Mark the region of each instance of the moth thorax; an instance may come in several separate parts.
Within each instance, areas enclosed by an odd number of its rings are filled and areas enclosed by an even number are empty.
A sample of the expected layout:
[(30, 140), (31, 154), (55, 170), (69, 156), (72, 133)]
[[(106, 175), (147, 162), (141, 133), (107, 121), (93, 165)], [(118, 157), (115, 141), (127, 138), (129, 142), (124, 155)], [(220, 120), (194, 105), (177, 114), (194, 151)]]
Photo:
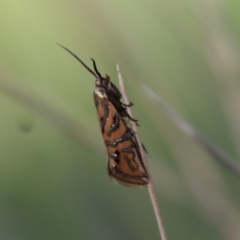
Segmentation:
[(106, 92), (106, 90), (102, 87), (95, 87), (94, 91), (94, 95), (98, 98), (103, 99), (107, 99), (108, 98)]

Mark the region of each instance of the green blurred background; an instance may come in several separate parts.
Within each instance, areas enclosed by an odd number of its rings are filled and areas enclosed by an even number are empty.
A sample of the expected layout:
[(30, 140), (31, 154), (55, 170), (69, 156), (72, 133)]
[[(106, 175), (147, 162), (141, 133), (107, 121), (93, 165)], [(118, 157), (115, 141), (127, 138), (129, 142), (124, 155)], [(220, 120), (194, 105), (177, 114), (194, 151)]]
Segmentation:
[(108, 178), (106, 169), (107, 161), (106, 152), (100, 132), (92, 96), (94, 78), (71, 56), (54, 43), (60, 43), (72, 50), (87, 64), (91, 66), (90, 56), (95, 59), (101, 73), (110, 75), (113, 82), (117, 84), (116, 62), (120, 65), (129, 97), (134, 104), (133, 111), (141, 126), (139, 130), (142, 139), (150, 154), (148, 161), (169, 239), (220, 240), (224, 239), (235, 240), (240, 239), (240, 180), (218, 163), (173, 124), (153, 102), (144, 95), (141, 83), (145, 83), (170, 104), (188, 121), (235, 159), (240, 159), (240, 116), (239, 112), (240, 94), (239, 70), (240, 50), (240, 2), (231, 0), (227, 1), (184, 1), (163, 0), (159, 1), (113, 1), (107, 0), (51, 1), (10, 0), (1, 2), (0, 7), (0, 159), (0, 240), (45, 239), (53, 240), (66, 239), (160, 239), (147, 188), (130, 188), (115, 184)]

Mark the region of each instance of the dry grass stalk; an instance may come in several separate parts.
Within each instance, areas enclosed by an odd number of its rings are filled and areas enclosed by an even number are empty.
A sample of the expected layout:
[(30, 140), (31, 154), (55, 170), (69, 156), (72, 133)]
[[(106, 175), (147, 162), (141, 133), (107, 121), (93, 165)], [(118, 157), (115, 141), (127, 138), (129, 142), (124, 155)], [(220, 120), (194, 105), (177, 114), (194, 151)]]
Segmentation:
[[(144, 152), (143, 148), (137, 129), (136, 123), (132, 121), (130, 121), (130, 122), (132, 129), (135, 133), (136, 140), (138, 144), (142, 158), (149, 175), (149, 179), (148, 190), (149, 194), (152, 204), (156, 218), (160, 234), (162, 240), (167, 240), (166, 232), (164, 227), (163, 222), (161, 215), (159, 206), (157, 200), (155, 191), (151, 177), (148, 166), (146, 158)], [(117, 64), (117, 68), (119, 83), (120, 88), (125, 104), (129, 104), (130, 103), (127, 96), (124, 85), (123, 79), (118, 65)], [(127, 110), (129, 115), (133, 118), (134, 118), (130, 107), (128, 107)]]
[(162, 99), (153, 91), (147, 86), (144, 83), (143, 88), (148, 98), (157, 103), (160, 108), (175, 125), (196, 142), (206, 151), (211, 155), (213, 156), (215, 160), (221, 164), (229, 170), (235, 175), (240, 178), (240, 167), (236, 160), (234, 160), (226, 153), (222, 150), (215, 144), (208, 139), (201, 133), (182, 118)]

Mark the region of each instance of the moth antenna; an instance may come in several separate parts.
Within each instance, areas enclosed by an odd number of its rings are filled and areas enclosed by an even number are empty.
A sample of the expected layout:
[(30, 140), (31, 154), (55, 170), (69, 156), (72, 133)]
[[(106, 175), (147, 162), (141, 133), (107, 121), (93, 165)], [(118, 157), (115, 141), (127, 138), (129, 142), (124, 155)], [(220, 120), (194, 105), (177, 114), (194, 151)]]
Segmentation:
[(55, 43), (64, 49), (68, 52), (76, 59), (91, 73), (96, 77), (96, 73), (85, 64), (80, 58), (67, 48), (62, 45), (58, 43)]
[(98, 70), (97, 69), (96, 65), (95, 60), (91, 58), (91, 59), (93, 62), (94, 69), (96, 73), (100, 78), (101, 80), (102, 78), (102, 77)]

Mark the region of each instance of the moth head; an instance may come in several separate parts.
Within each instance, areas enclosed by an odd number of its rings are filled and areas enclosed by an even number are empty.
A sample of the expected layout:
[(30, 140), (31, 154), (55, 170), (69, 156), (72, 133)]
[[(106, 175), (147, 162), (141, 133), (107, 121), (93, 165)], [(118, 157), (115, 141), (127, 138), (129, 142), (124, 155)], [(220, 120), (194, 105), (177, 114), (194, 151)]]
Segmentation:
[(102, 76), (98, 70), (96, 65), (96, 61), (95, 63), (94, 59), (91, 58), (92, 62), (93, 60), (93, 65), (96, 75), (95, 74), (96, 78), (96, 79), (95, 83), (97, 87), (102, 87), (106, 89), (110, 89), (111, 85), (110, 84), (110, 78), (106, 73), (105, 77), (102, 77)]

